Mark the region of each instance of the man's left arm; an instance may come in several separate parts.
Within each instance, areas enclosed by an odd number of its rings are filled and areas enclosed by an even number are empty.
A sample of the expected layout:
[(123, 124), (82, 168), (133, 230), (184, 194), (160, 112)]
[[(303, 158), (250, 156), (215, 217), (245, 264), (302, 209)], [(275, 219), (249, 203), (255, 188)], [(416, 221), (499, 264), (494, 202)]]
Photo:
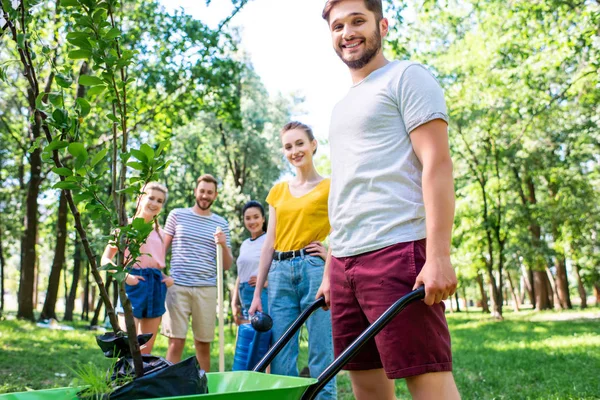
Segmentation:
[(423, 167), (422, 178), (422, 187), (426, 218), (426, 233), (427, 237), (426, 262), (416, 280), (414, 288), (424, 285), (426, 293), (424, 302), (428, 305), (441, 302), (454, 294), (457, 284), (456, 274), (450, 260), (451, 237), (454, 218), (454, 210), (455, 204), (452, 161), (450, 157), (447, 128), (446, 122), (440, 119), (435, 119), (416, 128), (410, 133), (413, 148)]

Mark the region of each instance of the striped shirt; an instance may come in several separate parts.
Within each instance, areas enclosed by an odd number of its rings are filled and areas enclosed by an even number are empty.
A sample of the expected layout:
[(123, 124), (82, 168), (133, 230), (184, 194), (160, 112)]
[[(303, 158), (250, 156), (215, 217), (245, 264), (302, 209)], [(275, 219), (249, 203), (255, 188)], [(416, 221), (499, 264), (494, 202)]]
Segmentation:
[(217, 227), (221, 227), (226, 236), (227, 246), (230, 247), (230, 235), (227, 220), (214, 213), (209, 216), (203, 216), (196, 214), (190, 207), (171, 210), (164, 228), (164, 232), (173, 237), (171, 245), (171, 266), (170, 273), (177, 285), (186, 286), (216, 286), (216, 247), (214, 239), (214, 234)]

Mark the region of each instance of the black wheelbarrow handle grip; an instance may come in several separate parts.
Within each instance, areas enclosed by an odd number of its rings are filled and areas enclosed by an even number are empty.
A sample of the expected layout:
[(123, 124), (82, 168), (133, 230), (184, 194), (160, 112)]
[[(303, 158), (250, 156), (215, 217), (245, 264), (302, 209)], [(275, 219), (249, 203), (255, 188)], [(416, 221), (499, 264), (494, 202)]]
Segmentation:
[(397, 315), (411, 302), (425, 298), (425, 288), (422, 286), (405, 295), (394, 303), (361, 334), (351, 343), (347, 349), (334, 360), (332, 364), (321, 373), (316, 383), (308, 387), (300, 400), (312, 400), (319, 392), (360, 350), (367, 342), (373, 338)]

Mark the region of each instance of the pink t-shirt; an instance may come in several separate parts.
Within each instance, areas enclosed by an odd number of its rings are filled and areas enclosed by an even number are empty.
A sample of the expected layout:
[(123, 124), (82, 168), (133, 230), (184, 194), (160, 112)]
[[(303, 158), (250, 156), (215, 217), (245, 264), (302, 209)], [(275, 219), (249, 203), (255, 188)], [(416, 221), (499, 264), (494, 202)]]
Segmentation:
[[(152, 268), (163, 269), (165, 266), (165, 248), (161, 235), (164, 239), (164, 231), (159, 227), (160, 235), (154, 228), (147, 238), (146, 243), (141, 246), (140, 250), (142, 254), (138, 259), (135, 268)], [(128, 251), (126, 251), (126, 256), (128, 256)]]

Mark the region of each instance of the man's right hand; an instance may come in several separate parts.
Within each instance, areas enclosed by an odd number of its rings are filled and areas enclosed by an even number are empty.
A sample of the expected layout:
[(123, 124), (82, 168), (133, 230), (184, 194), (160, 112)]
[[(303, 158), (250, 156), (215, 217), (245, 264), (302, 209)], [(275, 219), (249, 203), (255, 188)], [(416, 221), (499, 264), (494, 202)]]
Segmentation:
[(329, 309), (330, 305), (330, 282), (328, 277), (324, 276), (321, 284), (317, 292), (315, 299), (317, 299), (324, 296), (326, 305), (322, 308), (326, 311)]
[(263, 311), (262, 306), (262, 302), (260, 297), (254, 297), (251, 305), (249, 311), (249, 315), (253, 315), (258, 311), (262, 312)]

